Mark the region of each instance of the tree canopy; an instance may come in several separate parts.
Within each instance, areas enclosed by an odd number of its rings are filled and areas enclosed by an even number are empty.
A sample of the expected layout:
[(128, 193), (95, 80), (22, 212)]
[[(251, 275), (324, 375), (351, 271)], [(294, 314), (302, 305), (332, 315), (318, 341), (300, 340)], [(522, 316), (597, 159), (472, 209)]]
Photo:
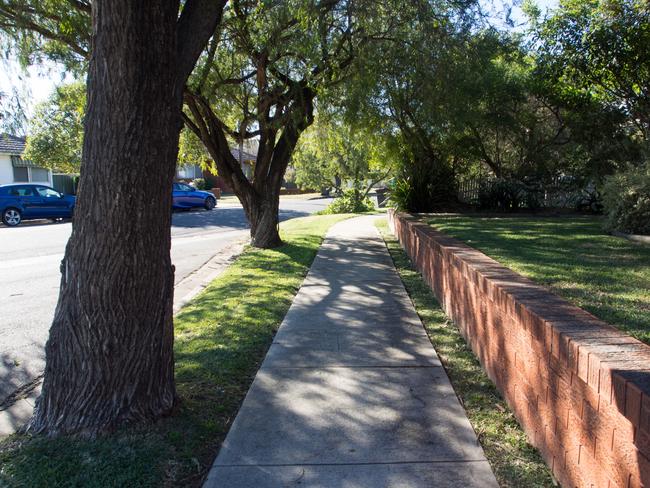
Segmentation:
[(393, 158), (388, 154), (386, 142), (381, 135), (364, 127), (354, 127), (335, 116), (319, 116), (314, 124), (303, 134), (291, 161), (296, 171), (295, 179), (298, 186), (317, 190), (333, 188), (337, 193), (341, 193), (346, 183), (362, 194), (367, 194), (373, 185), (388, 177), (393, 169)]
[(640, 0), (617, 0), (597, 1), (565, 0), (549, 19), (535, 24), (540, 42), (537, 52), (542, 75), (548, 80), (569, 91), (577, 91), (593, 95), (612, 107), (622, 109), (646, 140), (650, 138), (650, 8), (647, 2)]
[(83, 136), (83, 124), (86, 102), (86, 90), (85, 83), (77, 82), (58, 87), (48, 100), (37, 106), (28, 126), (28, 133), (27, 146), (23, 157), (36, 163), (40, 166), (47, 167), (57, 172), (79, 174), (82, 156)]

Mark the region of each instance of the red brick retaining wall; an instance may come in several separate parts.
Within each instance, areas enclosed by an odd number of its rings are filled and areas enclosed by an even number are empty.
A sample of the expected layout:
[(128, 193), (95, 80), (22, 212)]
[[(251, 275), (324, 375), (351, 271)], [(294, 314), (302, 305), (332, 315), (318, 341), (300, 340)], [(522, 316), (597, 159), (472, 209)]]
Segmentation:
[(390, 212), (389, 219), (391, 227), (417, 268), (429, 284), (448, 315), (454, 320), (486, 371), (510, 405), (533, 445), (537, 447), (563, 487), (650, 487), (650, 347), (634, 339), (505, 267), (478, 251), (419, 222), (409, 215)]

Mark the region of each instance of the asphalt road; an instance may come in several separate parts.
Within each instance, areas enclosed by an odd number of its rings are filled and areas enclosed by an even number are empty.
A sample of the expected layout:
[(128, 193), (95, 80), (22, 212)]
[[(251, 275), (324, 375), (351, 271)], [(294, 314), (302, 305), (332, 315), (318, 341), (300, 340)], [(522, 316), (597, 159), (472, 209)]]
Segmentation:
[[(59, 266), (71, 229), (71, 223), (58, 224), (36, 222), (23, 224), (15, 228), (0, 227), (0, 403), (18, 387), (33, 380), (44, 368), (44, 348), (57, 300), (60, 279)], [(175, 279), (177, 283), (200, 267), (221, 250), (248, 235), (248, 226), (242, 207), (238, 204), (228, 204), (209, 212), (201, 210), (175, 213), (172, 220), (172, 260), (176, 267)], [(280, 207), (280, 220), (308, 215), (325, 207), (331, 201), (327, 199), (306, 200), (294, 199), (282, 199)]]

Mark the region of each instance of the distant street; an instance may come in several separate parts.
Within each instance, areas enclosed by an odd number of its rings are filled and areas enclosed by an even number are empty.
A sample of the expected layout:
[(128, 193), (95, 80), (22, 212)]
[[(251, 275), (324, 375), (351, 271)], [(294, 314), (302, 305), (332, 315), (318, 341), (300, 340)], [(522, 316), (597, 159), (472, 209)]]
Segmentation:
[[(32, 380), (41, 373), (44, 367), (44, 348), (57, 300), (60, 276), (59, 267), (71, 229), (71, 223), (58, 224), (36, 222), (23, 224), (16, 228), (0, 227), (0, 355), (0, 403), (18, 387)], [(221, 250), (248, 235), (248, 225), (241, 205), (233, 203), (219, 206), (211, 212), (202, 210), (174, 213), (172, 228), (172, 260), (176, 268), (175, 279), (176, 284), (200, 267)], [(282, 199), (280, 206), (280, 216), (282, 220), (308, 215), (324, 208), (329, 203), (329, 199), (313, 199)]]

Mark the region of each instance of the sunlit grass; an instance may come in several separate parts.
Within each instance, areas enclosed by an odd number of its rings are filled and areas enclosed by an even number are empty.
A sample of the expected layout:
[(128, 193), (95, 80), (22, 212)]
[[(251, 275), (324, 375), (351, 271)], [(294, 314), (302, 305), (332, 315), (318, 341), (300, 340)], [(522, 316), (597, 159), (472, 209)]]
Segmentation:
[(631, 242), (621, 238), (603, 234), (600, 217), (530, 218), (507, 217), (501, 218), (451, 216), (436, 216), (427, 220), (430, 224), (449, 235), (459, 238), (515, 271), (549, 288), (554, 292), (605, 321), (623, 330), (645, 342), (650, 344), (650, 246)]
[(321, 243), (326, 230), (334, 223), (348, 217), (343, 214), (295, 219), (282, 224), (283, 246), (272, 250), (248, 249), (200, 295), (179, 313), (175, 320), (176, 337), (175, 350), (177, 388), (180, 401), (178, 411), (171, 417), (150, 425), (124, 431), (95, 440), (30, 438), (25, 436), (15, 436), (0, 442), (0, 487), (133, 487), (200, 486), (269, 346)]
[(419, 273), (415, 271), (405, 252), (389, 231), (385, 220), (379, 220), (376, 224), (383, 236), (397, 269), (423, 323), (431, 341), (440, 357), (454, 388), (462, 403), (500, 485), (504, 487), (554, 487), (550, 471), (534, 447), (528, 443), (525, 434), (496, 388), (482, 370), (478, 361), (456, 327), (445, 314), (429, 288)]

